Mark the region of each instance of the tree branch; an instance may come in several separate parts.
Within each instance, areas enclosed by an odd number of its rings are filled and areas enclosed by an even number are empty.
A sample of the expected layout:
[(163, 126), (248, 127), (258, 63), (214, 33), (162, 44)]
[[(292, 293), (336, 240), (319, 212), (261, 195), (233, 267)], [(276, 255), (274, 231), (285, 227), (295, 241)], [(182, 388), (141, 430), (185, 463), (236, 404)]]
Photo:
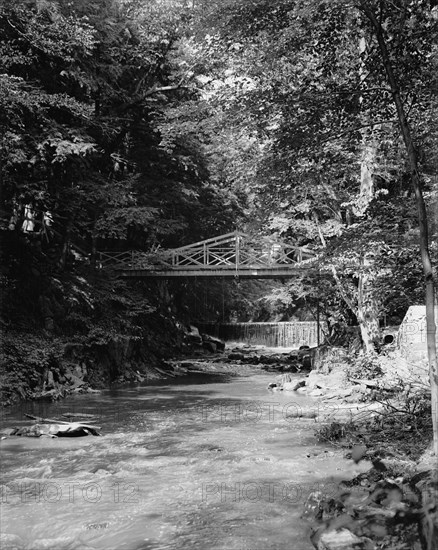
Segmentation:
[(380, 91), (388, 93), (391, 93), (391, 89), (382, 87), (371, 87), (373, 88), (350, 90), (345, 90), (326, 92), (320, 92), (309, 94), (301, 94), (301, 98), (310, 97), (308, 98), (323, 96), (348, 95), (362, 95), (368, 93), (376, 91)]
[(120, 112), (123, 113), (127, 111), (132, 108), (142, 104), (147, 98), (159, 93), (178, 90), (179, 89), (190, 89), (189, 86), (182, 85), (182, 81), (176, 85), (160, 86), (155, 86), (146, 91), (142, 96), (142, 97), (136, 100), (129, 103), (125, 104), (120, 108)]
[(324, 143), (340, 137), (344, 135), (358, 131), (364, 128), (371, 127), (378, 125), (394, 123), (398, 123), (398, 120), (394, 119), (390, 119), (392, 120), (386, 120), (378, 121), (352, 128), (338, 134), (329, 136), (318, 142), (320, 143)]

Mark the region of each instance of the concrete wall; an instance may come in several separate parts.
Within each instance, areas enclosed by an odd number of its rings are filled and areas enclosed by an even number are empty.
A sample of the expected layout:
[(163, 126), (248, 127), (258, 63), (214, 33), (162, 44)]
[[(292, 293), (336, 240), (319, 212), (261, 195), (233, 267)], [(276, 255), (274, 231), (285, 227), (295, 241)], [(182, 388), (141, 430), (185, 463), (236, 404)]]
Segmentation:
[[(397, 346), (402, 357), (409, 363), (415, 363), (422, 364), (427, 363), (427, 344), (426, 339), (427, 335), (426, 328), (426, 307), (421, 305), (409, 307), (401, 325), (400, 325), (397, 338)], [(438, 307), (435, 305), (435, 319), (438, 326)], [(438, 332), (437, 334), (437, 346), (438, 344)]]

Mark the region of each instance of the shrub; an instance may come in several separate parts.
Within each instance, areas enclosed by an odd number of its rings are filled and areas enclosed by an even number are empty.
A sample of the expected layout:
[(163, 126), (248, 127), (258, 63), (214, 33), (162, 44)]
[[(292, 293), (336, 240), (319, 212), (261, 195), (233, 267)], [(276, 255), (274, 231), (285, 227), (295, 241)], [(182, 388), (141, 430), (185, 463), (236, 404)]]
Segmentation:
[(378, 357), (373, 355), (360, 355), (352, 358), (351, 362), (347, 370), (347, 377), (349, 380), (354, 379), (371, 379), (380, 377), (384, 374)]

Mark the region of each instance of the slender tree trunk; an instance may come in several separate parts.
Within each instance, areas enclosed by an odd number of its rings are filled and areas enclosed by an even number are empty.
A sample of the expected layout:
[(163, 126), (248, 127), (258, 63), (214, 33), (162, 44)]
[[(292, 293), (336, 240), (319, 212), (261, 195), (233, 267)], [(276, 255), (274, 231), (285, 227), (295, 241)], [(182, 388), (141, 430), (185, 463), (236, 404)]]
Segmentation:
[[(343, 300), (351, 311), (356, 317), (358, 321), (363, 345), (366, 353), (375, 353), (375, 344), (378, 338), (379, 332), (378, 307), (373, 295), (373, 289), (369, 279), (369, 274), (364, 272), (365, 268), (365, 261), (363, 258), (359, 280), (357, 302), (357, 308), (353, 299), (349, 296), (340, 279), (335, 266), (331, 266), (333, 277)], [(326, 241), (322, 233), (319, 223), (318, 217), (315, 213), (313, 217), (317, 224), (319, 236), (324, 249), (326, 246)]]
[(397, 113), (401, 133), (406, 149), (411, 175), (411, 182), (416, 200), (419, 225), (420, 243), (420, 250), (425, 282), (427, 345), (432, 402), (433, 435), (434, 439), (433, 443), (435, 455), (438, 456), (438, 370), (436, 344), (435, 299), (435, 293), (434, 278), (429, 249), (428, 223), (426, 207), (421, 187), (421, 180), (418, 167), (417, 156), (409, 123), (407, 119), (398, 84), (381, 25), (372, 9), (365, 1), (361, 0), (359, 7), (369, 20), (373, 28), (378, 42), (381, 58), (383, 62)]
[(367, 270), (369, 263), (366, 258), (362, 258), (361, 265), (361, 270), (359, 275), (358, 294), (358, 303), (356, 315), (359, 323), (363, 345), (366, 353), (375, 353), (379, 335), (379, 330), (378, 307), (374, 295), (374, 290), (370, 274)]
[[(377, 147), (374, 127), (369, 113), (361, 112), (361, 121), (363, 125), (361, 132), (362, 139), (361, 152), (360, 194), (353, 211), (356, 216), (363, 216), (374, 196), (374, 176), (376, 160), (376, 153)], [(366, 79), (366, 73), (362, 56), (366, 50), (366, 40), (363, 35), (359, 41), (359, 52), (361, 60), (359, 68), (359, 75), (361, 83)], [(363, 97), (359, 96), (359, 104), (362, 105)]]

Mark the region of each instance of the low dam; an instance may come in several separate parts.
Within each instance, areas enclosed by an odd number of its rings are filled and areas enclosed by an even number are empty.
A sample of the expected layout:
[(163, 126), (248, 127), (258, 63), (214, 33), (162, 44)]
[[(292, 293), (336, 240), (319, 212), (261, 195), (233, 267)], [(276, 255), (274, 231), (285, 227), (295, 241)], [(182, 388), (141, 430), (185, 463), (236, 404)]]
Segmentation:
[(255, 345), (264, 345), (268, 347), (298, 347), (302, 345), (314, 346), (323, 341), (323, 327), (319, 326), (319, 341), (318, 338), (318, 326), (317, 322), (311, 321), (306, 322), (268, 322), (244, 323), (202, 324), (197, 325), (200, 331), (217, 337), (225, 341), (242, 342)]

